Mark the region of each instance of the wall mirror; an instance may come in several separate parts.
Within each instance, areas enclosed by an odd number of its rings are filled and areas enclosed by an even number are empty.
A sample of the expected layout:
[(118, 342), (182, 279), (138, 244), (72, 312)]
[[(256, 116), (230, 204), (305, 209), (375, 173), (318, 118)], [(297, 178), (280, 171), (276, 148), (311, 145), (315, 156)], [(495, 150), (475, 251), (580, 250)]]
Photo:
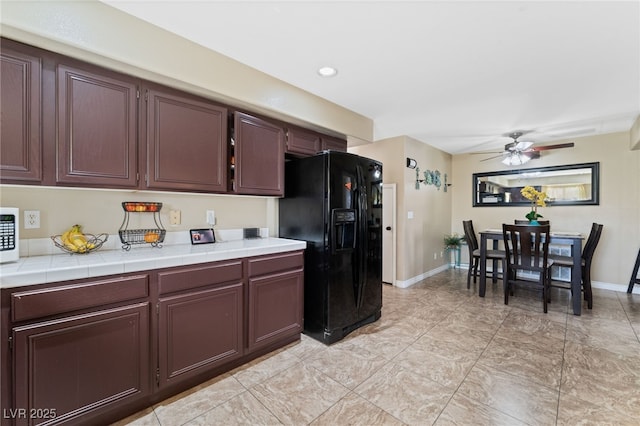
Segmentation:
[(599, 205), (599, 162), (578, 164), (478, 173), (473, 174), (473, 206), (515, 206), (528, 205), (530, 201), (522, 197), (520, 191), (525, 186), (532, 186), (538, 190), (546, 192), (548, 196), (547, 203), (551, 205)]

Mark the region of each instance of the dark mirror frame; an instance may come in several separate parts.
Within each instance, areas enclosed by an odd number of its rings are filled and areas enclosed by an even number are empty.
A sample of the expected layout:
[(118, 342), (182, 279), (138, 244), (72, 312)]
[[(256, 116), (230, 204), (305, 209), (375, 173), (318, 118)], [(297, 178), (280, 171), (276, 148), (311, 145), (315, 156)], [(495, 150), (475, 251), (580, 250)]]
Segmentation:
[[(474, 173), (472, 176), (472, 185), (473, 207), (518, 206), (529, 205), (530, 201), (525, 199), (521, 200), (514, 199), (507, 202), (498, 200), (493, 200), (489, 202), (481, 202), (480, 188), (481, 178), (496, 176), (525, 174), (524, 173), (544, 172), (563, 171), (587, 168), (591, 170), (591, 199), (574, 201), (569, 200), (561, 201), (553, 201), (547, 204), (552, 205), (599, 205), (599, 162), (587, 163), (543, 167), (522, 169), (514, 169), (492, 172)], [(514, 187), (515, 190), (520, 187)]]

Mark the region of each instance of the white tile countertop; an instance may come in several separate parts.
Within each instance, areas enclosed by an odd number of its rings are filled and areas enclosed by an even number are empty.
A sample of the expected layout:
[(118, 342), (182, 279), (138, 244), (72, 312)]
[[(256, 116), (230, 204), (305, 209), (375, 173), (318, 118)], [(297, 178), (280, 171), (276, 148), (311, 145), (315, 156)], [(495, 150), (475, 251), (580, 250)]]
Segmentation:
[(181, 243), (166, 245), (162, 247), (134, 246), (128, 251), (120, 249), (102, 249), (86, 254), (68, 254), (63, 252), (34, 256), (22, 257), (16, 262), (0, 264), (0, 288), (14, 287), (93, 277), (209, 262), (284, 252), (305, 249), (306, 245), (304, 241), (276, 238), (258, 238), (223, 241), (211, 244), (195, 245)]

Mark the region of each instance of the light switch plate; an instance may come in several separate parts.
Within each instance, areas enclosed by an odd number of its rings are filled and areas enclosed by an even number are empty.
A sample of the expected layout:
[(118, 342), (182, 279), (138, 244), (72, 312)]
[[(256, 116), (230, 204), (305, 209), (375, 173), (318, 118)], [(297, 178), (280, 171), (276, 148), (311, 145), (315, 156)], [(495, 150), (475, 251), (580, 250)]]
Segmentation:
[(212, 226), (215, 225), (216, 222), (215, 217), (215, 211), (213, 210), (207, 210), (206, 213), (206, 223)]

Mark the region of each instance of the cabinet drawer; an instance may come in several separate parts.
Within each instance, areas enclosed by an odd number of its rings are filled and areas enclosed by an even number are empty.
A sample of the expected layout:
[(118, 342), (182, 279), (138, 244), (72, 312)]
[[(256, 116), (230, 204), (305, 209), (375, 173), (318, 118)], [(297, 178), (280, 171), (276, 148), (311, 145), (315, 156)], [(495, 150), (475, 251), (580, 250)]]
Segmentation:
[(271, 255), (258, 258), (253, 258), (248, 261), (249, 276), (255, 276), (267, 274), (275, 272), (299, 268), (303, 266), (304, 260), (302, 251), (296, 251), (283, 254)]
[(140, 275), (114, 278), (97, 281), (93, 281), (43, 289), (16, 292), (11, 295), (11, 303), (12, 321), (16, 322), (43, 317), (135, 299), (148, 297), (149, 291), (149, 275)]
[(236, 260), (229, 262), (224, 262), (211, 265), (196, 267), (190, 267), (174, 271), (162, 272), (158, 274), (159, 294), (166, 294), (209, 285), (242, 280), (242, 260)]

